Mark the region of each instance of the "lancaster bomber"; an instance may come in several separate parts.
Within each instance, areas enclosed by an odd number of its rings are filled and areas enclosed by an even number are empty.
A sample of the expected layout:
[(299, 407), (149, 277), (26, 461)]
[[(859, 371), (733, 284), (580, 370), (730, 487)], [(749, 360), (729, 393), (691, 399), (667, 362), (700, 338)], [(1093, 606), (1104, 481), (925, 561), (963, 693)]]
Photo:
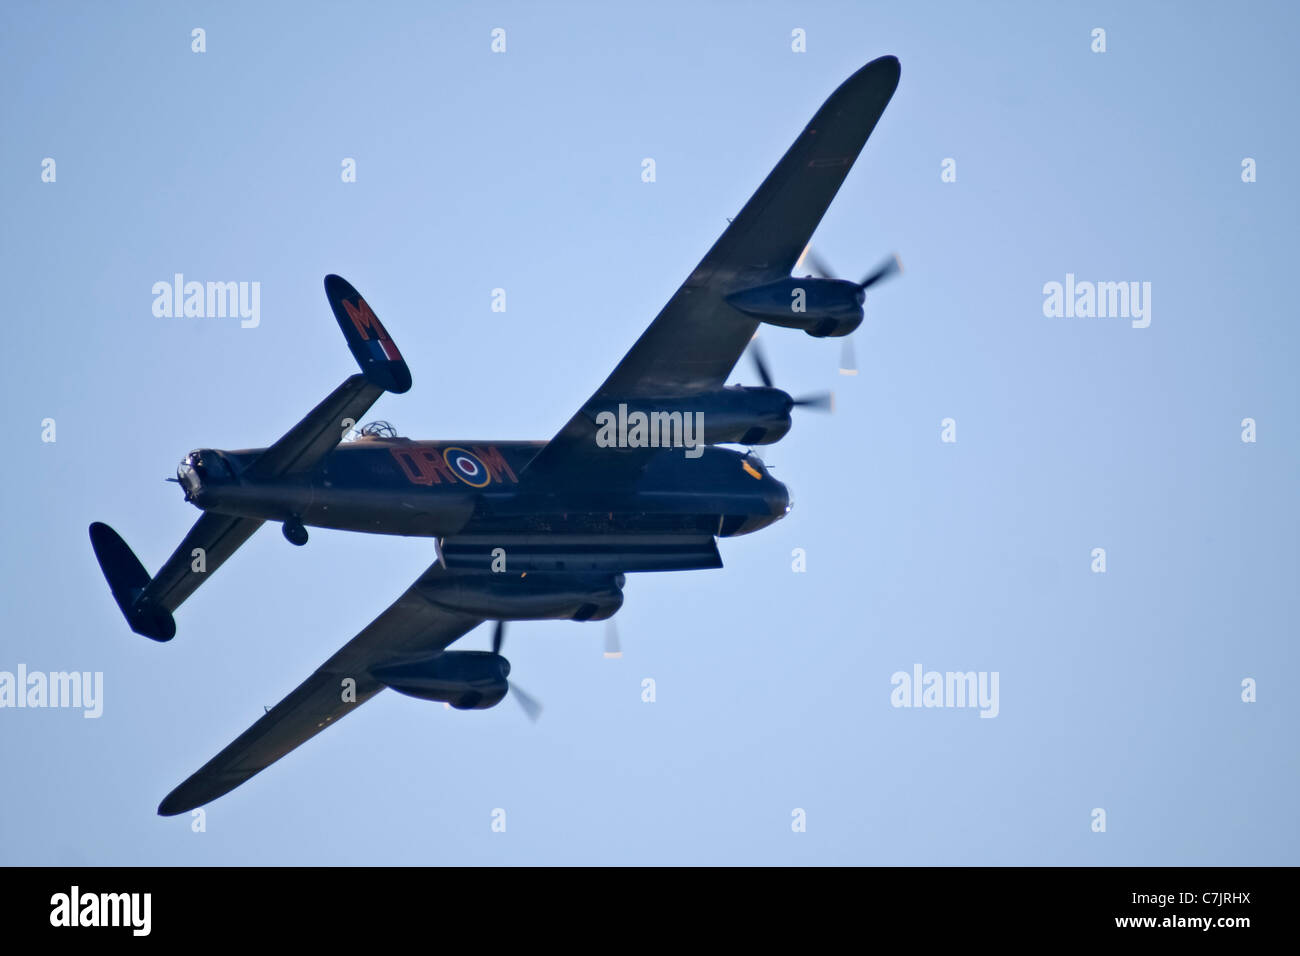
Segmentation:
[[(607, 379), (549, 442), (408, 440), (373, 422), (348, 441), (352, 428), (383, 393), (405, 394), (413, 384), (408, 364), (368, 302), (337, 274), (325, 277), (325, 295), (359, 368), (273, 445), (256, 450), (193, 450), (179, 465), (176, 481), (202, 515), (155, 576), (151, 576), (119, 535), (103, 522), (90, 525), (90, 541), (114, 598), (133, 632), (163, 643), (174, 638), (176, 609), (266, 522), (278, 523), (290, 544), (305, 545), (310, 527), (433, 538), (438, 558), (395, 602), (226, 748), (166, 796), (157, 811), (166, 816), (187, 812), (224, 795), (386, 688), (461, 709), (491, 708), (512, 691), (501, 643), (506, 620), (607, 620), (621, 608), (626, 573), (722, 567), (716, 540), (761, 530), (789, 513), (791, 496), (757, 456), (744, 448), (776, 442), (790, 430), (792, 409), (824, 399), (798, 400), (774, 385), (763, 359), (755, 352), (761, 387), (724, 384), (762, 324), (798, 329), (814, 337), (846, 337), (863, 322), (866, 290), (898, 270), (895, 258), (856, 282), (820, 274), (795, 277), (809, 241), (896, 89), (900, 73), (898, 59), (884, 56), (859, 69), (830, 96), (759, 188)], [(491, 651), (448, 651), (452, 643), (489, 620), (496, 623)]]

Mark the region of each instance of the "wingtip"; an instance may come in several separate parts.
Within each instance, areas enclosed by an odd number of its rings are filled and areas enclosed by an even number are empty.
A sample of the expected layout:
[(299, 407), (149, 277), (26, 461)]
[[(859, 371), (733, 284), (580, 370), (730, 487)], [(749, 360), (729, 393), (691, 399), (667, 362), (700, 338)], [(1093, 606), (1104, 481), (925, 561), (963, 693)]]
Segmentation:
[(891, 87), (896, 88), (901, 74), (901, 64), (897, 57), (892, 55), (887, 55), (875, 59), (864, 65), (855, 76), (886, 77)]
[(249, 780), (259, 772), (261, 768), (219, 771), (211, 768), (223, 756), (219, 756), (174, 788), (159, 804), (157, 811), (159, 816), (173, 816), (189, 812), (213, 802)]
[(180, 793), (184, 786), (183, 784), (169, 793), (158, 805), (157, 814), (164, 817), (176, 816), (194, 808), (198, 804), (190, 805), (190, 801), (185, 800)]
[(863, 109), (871, 107), (872, 111), (882, 111), (898, 87), (902, 68), (897, 58), (891, 55), (874, 59), (862, 66), (844, 81), (827, 103), (845, 99), (852, 103), (860, 102)]
[(157, 814), (164, 817), (176, 816), (197, 809), (226, 792), (222, 791), (218, 793), (202, 792), (200, 788), (196, 786), (194, 778), (192, 777), (173, 789), (158, 805)]

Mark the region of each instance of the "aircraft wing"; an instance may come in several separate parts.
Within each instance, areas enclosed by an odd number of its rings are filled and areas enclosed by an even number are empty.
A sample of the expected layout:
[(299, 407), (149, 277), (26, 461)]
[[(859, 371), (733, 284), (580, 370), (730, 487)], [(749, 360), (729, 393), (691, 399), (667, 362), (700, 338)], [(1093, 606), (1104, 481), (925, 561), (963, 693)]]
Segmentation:
[(842, 84), (826, 101), (745, 206), (592, 398), (524, 470), (531, 476), (556, 475), (601, 452), (603, 465), (625, 461), (632, 472), (644, 456), (596, 446), (595, 424), (585, 411), (615, 398), (668, 397), (722, 386), (758, 327), (758, 321), (728, 306), (724, 297), (732, 291), (788, 277), (893, 95), (900, 76), (899, 60), (889, 55), (868, 63)]
[[(479, 618), (447, 611), (426, 600), (418, 589), (446, 571), (435, 563), (384, 612), (316, 670), (311, 676), (210, 761), (171, 792), (159, 805), (158, 814), (168, 816), (184, 813), (209, 802), (234, 789), (383, 690), (385, 685), (370, 675), (371, 670), (383, 664), (421, 657), (440, 651), (482, 622)], [(355, 699), (345, 700), (344, 681), (349, 678), (355, 681)]]

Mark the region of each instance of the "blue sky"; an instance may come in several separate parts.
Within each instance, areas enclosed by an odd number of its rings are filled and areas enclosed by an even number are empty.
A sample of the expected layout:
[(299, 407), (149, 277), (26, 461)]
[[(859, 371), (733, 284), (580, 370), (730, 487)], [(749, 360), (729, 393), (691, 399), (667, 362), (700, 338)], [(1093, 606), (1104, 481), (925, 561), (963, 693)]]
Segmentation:
[[(1292, 288), (1296, 249), (1294, 8), (1263, 3), (1246, 16), (1209, 4), (585, 4), (187, 5), (7, 4), (0, 13), (1, 255), (13, 336), (3, 387), (8, 426), (2, 501), (0, 669), (103, 671), (103, 717), (67, 710), (0, 709), (0, 862), (29, 864), (484, 863), (1297, 864), (1297, 602), (1297, 337)], [(112, 523), (154, 571), (197, 517), (166, 478), (188, 449), (270, 443), (354, 369), (320, 287), (336, 271), (365, 293), (410, 362), (416, 385), (372, 410), (413, 438), (548, 438), (585, 400), (662, 306), (830, 92), (862, 63), (889, 52), (903, 62), (899, 91), (813, 240), (828, 261), (856, 276), (896, 249), (908, 271), (872, 295), (855, 343), (861, 375), (837, 376), (838, 344), (775, 328), (763, 334), (778, 383), (795, 393), (835, 387), (836, 415), (807, 415), (764, 457), (795, 495), (792, 515), (761, 534), (722, 542), (725, 570), (631, 577), (619, 618), (624, 658), (602, 658), (603, 624), (517, 623), (508, 635), (514, 677), (547, 707), (535, 726), (511, 703), (467, 714), (386, 693), (208, 809), (205, 832), (155, 814), (156, 803), (383, 609), (433, 558), (432, 542), (317, 531), (302, 550), (265, 528), (178, 612), (178, 638), (160, 646), (128, 632), (94, 562), (85, 531), (92, 519)], [(150, 287), (179, 271), (191, 279), (261, 282), (261, 323), (154, 317)], [(924, 669), (999, 673), (1000, 713), (891, 707), (891, 674)], [(1151, 323), (1043, 316), (1043, 285), (1078, 279), (1151, 282)], [(491, 289), (507, 289), (507, 312), (490, 311)], [(357, 160), (357, 183), (340, 182), (344, 157)], [(490, 52), (492, 28), (506, 29), (506, 53)], [(807, 53), (790, 51), (792, 29), (806, 30)], [(942, 419), (955, 419), (957, 442), (940, 442)], [(191, 52), (192, 28), (206, 30), (206, 53)], [(943, 159), (956, 159), (957, 182), (940, 181)], [(807, 572), (791, 572), (792, 549), (806, 550)], [(487, 647), (486, 625), (462, 646)]]

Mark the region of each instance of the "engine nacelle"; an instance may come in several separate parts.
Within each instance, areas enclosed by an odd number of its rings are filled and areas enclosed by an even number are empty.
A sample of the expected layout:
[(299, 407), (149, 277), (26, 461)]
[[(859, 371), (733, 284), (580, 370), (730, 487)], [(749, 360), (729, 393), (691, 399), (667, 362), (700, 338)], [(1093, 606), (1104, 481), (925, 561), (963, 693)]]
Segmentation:
[(793, 398), (781, 389), (759, 386), (730, 386), (707, 392), (660, 398), (611, 399), (591, 405), (585, 411), (598, 428), (604, 427), (633, 447), (682, 447), (686, 437), (694, 444), (734, 443), (748, 445), (770, 444), (785, 436), (790, 429)]
[(622, 575), (609, 574), (536, 572), (523, 575), (511, 569), (508, 548), (504, 558), (508, 570), (499, 574), (489, 570), (440, 573), (417, 582), (418, 592), (430, 601), (449, 610), (491, 620), (606, 620), (618, 611), (623, 604)]
[(434, 657), (380, 666), (371, 670), (371, 675), (391, 689), (408, 696), (431, 701), (444, 702), (459, 709), (486, 709), (499, 703), (508, 691), (509, 662), (502, 655), (486, 651), (445, 651)]
[(788, 328), (800, 329), (815, 337), (839, 337), (852, 333), (863, 321), (865, 293), (857, 284), (844, 280), (809, 277), (791, 278), (731, 293), (725, 299), (732, 307), (765, 323)]

